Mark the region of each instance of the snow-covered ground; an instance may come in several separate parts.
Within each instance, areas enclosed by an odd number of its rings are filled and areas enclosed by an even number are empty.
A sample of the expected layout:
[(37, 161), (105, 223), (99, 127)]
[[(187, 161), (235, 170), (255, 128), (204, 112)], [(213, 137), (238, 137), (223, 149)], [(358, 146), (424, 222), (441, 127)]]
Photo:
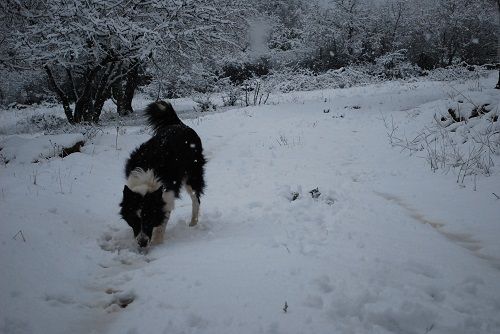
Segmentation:
[[(0, 166), (0, 333), (167, 333), (408, 333), (491, 334), (500, 332), (500, 201), (493, 193), (500, 195), (499, 155), (491, 155), (495, 165), (490, 176), (466, 177), (464, 183), (456, 183), (456, 170), (431, 172), (424, 152), (411, 154), (390, 146), (384, 119), (392, 119), (408, 138), (433, 122), (434, 114), (446, 114), (446, 106), (465, 95), (489, 101), (498, 114), (499, 94), (493, 89), (495, 76), (480, 80), (449, 83), (435, 82), (389, 83), (346, 89), (296, 93), (273, 96), (269, 105), (236, 109), (184, 120), (202, 137), (208, 162), (206, 172), (207, 187), (199, 226), (188, 228), (190, 205), (188, 195), (178, 201), (168, 224), (166, 243), (152, 247), (146, 256), (137, 252), (130, 227), (118, 217), (118, 208), (124, 183), (123, 164), (131, 150), (150, 137), (144, 126), (121, 126), (117, 137), (115, 126), (101, 128), (78, 152), (63, 158), (57, 157), (56, 148), (82, 139), (81, 135), (21, 136), (5, 135), (0, 143), (7, 164)], [(17, 124), (12, 112), (3, 111), (1, 117)], [(314, 199), (309, 192), (317, 187)]]

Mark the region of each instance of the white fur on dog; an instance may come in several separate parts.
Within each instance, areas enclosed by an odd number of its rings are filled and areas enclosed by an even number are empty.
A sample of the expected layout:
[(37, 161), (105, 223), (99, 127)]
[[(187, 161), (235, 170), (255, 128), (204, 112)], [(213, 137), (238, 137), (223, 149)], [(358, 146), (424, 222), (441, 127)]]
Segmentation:
[(127, 185), (129, 189), (144, 196), (147, 192), (153, 192), (159, 189), (163, 185), (161, 181), (156, 177), (153, 170), (149, 168), (146, 172), (141, 168), (135, 168), (130, 174), (127, 180)]
[[(163, 186), (162, 182), (156, 177), (153, 170), (148, 168), (147, 172), (140, 168), (137, 168), (130, 173), (127, 181), (127, 185), (131, 190), (144, 196), (148, 193), (156, 191)], [(167, 215), (166, 219), (168, 220), (170, 213), (174, 209), (175, 205), (175, 195), (173, 191), (167, 191), (162, 193), (162, 198), (165, 204), (164, 210)]]
[(167, 220), (171, 211), (173, 211), (175, 206), (175, 195), (174, 191), (167, 191), (163, 193), (162, 198), (165, 203), (164, 210), (167, 214)]

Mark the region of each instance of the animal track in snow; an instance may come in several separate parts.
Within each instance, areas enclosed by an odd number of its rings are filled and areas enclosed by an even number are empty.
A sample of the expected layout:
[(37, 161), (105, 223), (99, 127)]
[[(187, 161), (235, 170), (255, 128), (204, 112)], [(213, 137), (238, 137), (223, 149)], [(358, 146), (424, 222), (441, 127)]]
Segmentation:
[[(109, 312), (115, 312), (125, 308), (129, 306), (136, 299), (136, 295), (132, 292), (113, 292), (119, 290), (111, 290), (109, 289), (105, 292), (112, 295), (111, 301), (106, 304), (104, 308)], [(110, 293), (107, 292), (112, 292)]]
[(136, 244), (132, 236), (130, 231), (125, 229), (116, 229), (110, 228), (110, 231), (104, 232), (102, 236), (98, 239), (98, 243), (101, 249), (112, 252), (117, 251), (124, 249), (132, 250), (137, 248)]
[(303, 302), (303, 306), (304, 305), (308, 307), (318, 309), (322, 309), (324, 305), (324, 303), (322, 297), (317, 295), (308, 295)]
[(330, 277), (326, 276), (327, 275), (323, 275), (313, 280), (314, 286), (315, 284), (319, 291), (326, 294), (327, 293), (331, 293), (334, 289), (334, 287), (332, 283), (331, 282)]

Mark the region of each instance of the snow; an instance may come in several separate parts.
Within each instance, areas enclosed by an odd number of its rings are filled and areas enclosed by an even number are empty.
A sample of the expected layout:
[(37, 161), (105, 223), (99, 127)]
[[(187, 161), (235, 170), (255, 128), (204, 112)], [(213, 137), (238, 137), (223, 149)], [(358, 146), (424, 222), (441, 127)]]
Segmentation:
[(58, 135), (45, 135), (32, 138), (30, 135), (27, 139), (21, 136), (12, 136), (4, 140), (2, 144), (3, 148), (1, 152), (2, 157), (11, 163), (14, 159), (16, 163), (31, 163), (39, 160), (57, 156), (61, 154), (62, 149), (71, 147), (77, 143), (84, 140), (84, 136), (81, 134), (60, 134)]
[[(207, 190), (201, 201), (201, 215), (198, 227), (189, 228), (190, 200), (186, 194), (178, 201), (167, 226), (165, 242), (143, 255), (137, 251), (131, 230), (117, 215), (124, 181), (123, 165), (130, 152), (150, 136), (143, 125), (122, 126), (117, 139), (115, 126), (105, 127), (83, 145), (82, 152), (60, 158), (56, 156), (32, 162), (56, 138), (39, 135), (6, 135), (0, 143), (1, 153), (16, 157), (0, 168), (0, 264), (0, 333), (411, 333), (500, 333), (500, 201), (492, 193), (500, 194), (499, 156), (490, 176), (467, 177), (464, 183), (456, 184), (456, 172), (431, 171), (421, 154), (410, 154), (390, 146), (383, 117), (392, 118), (408, 136), (434, 121), (434, 113), (445, 112), (450, 100), (451, 85), (440, 82), (425, 81), (409, 83), (393, 82), (346, 89), (271, 95), (270, 104), (184, 119), (201, 136), (208, 161), (206, 172)], [(487, 78), (453, 83), (453, 88), (479, 99), (484, 99), (498, 108), (499, 98), (493, 88), (496, 76)], [(57, 137), (73, 141), (80, 138), (78, 134)], [(309, 192), (317, 188), (320, 194), (313, 197)]]

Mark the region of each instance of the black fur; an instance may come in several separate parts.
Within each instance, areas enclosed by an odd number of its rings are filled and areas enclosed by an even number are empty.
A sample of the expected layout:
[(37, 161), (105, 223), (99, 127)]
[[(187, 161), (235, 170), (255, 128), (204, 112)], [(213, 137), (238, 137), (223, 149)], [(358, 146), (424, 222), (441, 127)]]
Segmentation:
[[(178, 117), (170, 103), (159, 101), (149, 105), (145, 110), (150, 125), (154, 131), (153, 137), (132, 152), (125, 166), (125, 175), (127, 179), (133, 171), (139, 168), (145, 171), (151, 169), (163, 185), (163, 189), (142, 195), (131, 191), (125, 184), (120, 214), (133, 229), (136, 237), (142, 230), (151, 240), (152, 228), (162, 224), (168, 217), (169, 213), (163, 212), (164, 203), (162, 199), (162, 191), (173, 191), (177, 199), (183, 182), (192, 188), (199, 201), (205, 187), (204, 174), (204, 166), (206, 161), (203, 155), (203, 150), (201, 140), (195, 131), (183, 123)], [(141, 216), (137, 215), (138, 210), (141, 210)]]
[[(159, 226), (165, 218), (165, 213), (163, 210), (162, 190), (160, 187), (156, 192), (148, 193), (144, 196), (132, 191), (125, 185), (123, 193), (123, 199), (120, 212), (123, 218), (133, 230), (135, 238), (137, 237), (141, 231), (151, 239), (153, 231), (153, 228)], [(147, 240), (138, 240), (138, 242), (143, 243), (139, 246), (143, 247), (147, 245)], [(141, 209), (142, 212), (140, 216), (137, 215), (137, 210)]]

